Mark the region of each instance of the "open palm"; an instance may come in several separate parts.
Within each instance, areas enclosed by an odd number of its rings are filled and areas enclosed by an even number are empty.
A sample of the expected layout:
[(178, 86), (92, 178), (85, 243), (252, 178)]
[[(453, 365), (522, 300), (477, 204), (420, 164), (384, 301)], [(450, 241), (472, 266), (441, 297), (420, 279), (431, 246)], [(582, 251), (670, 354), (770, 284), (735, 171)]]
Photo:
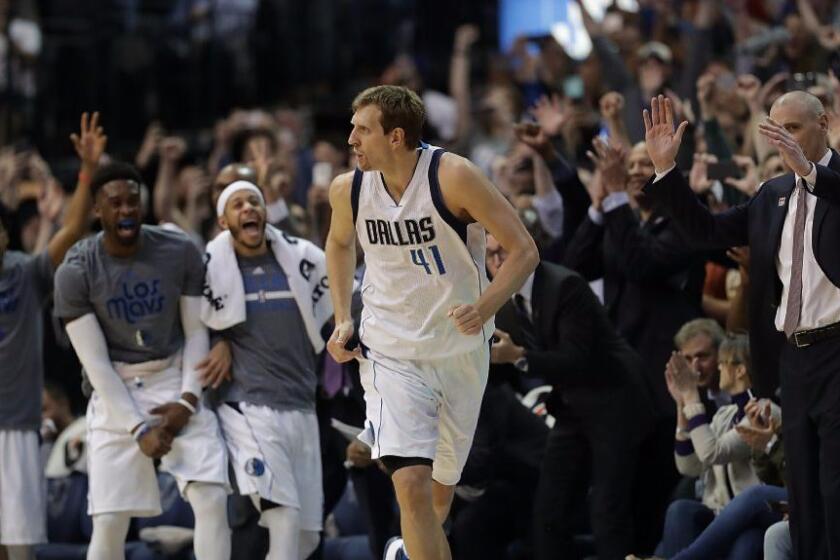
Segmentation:
[(71, 140), (78, 156), (82, 161), (83, 164), (91, 167), (96, 167), (107, 143), (107, 137), (104, 133), (103, 129), (99, 124), (99, 113), (95, 111), (89, 119), (88, 113), (86, 112), (81, 115), (80, 134), (71, 134)]
[(681, 122), (675, 131), (674, 124), (674, 113), (671, 101), (662, 94), (651, 100), (651, 111), (644, 110), (643, 115), (645, 127), (645, 136), (647, 151), (655, 167), (657, 173), (666, 171), (675, 164), (676, 155), (679, 149), (683, 135), (688, 124), (686, 121)]

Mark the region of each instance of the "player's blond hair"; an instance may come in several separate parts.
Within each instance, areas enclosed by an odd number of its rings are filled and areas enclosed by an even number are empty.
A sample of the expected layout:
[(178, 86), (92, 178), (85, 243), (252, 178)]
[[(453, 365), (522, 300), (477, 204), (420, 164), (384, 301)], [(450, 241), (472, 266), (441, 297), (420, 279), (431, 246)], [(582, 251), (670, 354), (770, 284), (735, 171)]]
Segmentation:
[(352, 104), (352, 109), (354, 113), (365, 106), (374, 105), (379, 108), (382, 114), (381, 119), (381, 124), (385, 133), (389, 133), (396, 128), (400, 128), (404, 130), (406, 148), (413, 151), (420, 143), (425, 117), (425, 111), (422, 99), (413, 91), (403, 86), (381, 85), (366, 89), (357, 95)]

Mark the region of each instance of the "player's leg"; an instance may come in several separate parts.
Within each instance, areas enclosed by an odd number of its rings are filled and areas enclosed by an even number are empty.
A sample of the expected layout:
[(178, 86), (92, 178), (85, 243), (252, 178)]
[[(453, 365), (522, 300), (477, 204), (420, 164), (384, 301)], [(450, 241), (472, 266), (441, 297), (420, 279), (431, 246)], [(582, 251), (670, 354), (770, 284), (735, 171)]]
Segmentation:
[(13, 545), (7, 547), (8, 560), (35, 560), (34, 547), (27, 545)]
[(269, 550), (266, 560), (298, 560), (300, 547), (300, 511), (296, 508), (281, 506), (274, 504), (268, 504), (263, 500), (258, 499), (254, 496), (256, 502), (260, 502), (261, 515), (259, 524), (269, 530)]
[[(412, 560), (451, 560), (451, 554), (447, 540), (433, 503), (431, 465), (415, 464), (394, 469), (392, 478), (401, 514), (401, 530), (406, 550)], [(386, 460), (396, 458), (386, 458), (385, 465), (390, 463)]]
[(320, 543), (320, 531), (301, 530), (300, 534), (299, 545), (299, 560), (306, 560), (318, 547)]
[(8, 558), (35, 558), (31, 545), (46, 541), (46, 509), (45, 482), (40, 457), (38, 435), (34, 430), (0, 430), (0, 552), (5, 544), (7, 549), (5, 553)]
[(440, 523), (443, 525), (448, 517), (455, 493), (455, 485), (445, 485), (433, 480), (432, 491), (434, 509)]
[(182, 431), (173, 441), (171, 451), (161, 459), (160, 469), (174, 476), (183, 495), (193, 509), (195, 520), (194, 551), (198, 560), (229, 559), (231, 550), (231, 533), (227, 516), (227, 496), (229, 489), (227, 452), (216, 415), (201, 405)]
[(213, 559), (226, 560), (230, 558), (231, 544), (231, 532), (227, 517), (227, 489), (220, 484), (192, 482), (186, 486), (185, 494), (194, 512), (195, 520), (194, 550), (197, 560), (209, 560)]
[(117, 513), (101, 513), (92, 515), (93, 532), (87, 554), (87, 560), (124, 560), (124, 546), (131, 518), (130, 513), (124, 512)]

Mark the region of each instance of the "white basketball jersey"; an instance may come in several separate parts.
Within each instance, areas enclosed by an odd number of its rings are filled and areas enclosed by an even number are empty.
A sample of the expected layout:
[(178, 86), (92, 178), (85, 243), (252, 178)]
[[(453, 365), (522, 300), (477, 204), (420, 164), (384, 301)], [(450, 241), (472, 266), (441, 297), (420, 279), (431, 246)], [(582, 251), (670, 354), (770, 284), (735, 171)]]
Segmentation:
[(480, 334), (469, 336), (459, 333), (447, 312), (451, 307), (462, 304), (474, 304), (489, 284), (485, 268), (485, 229), (478, 223), (466, 224), (450, 213), (444, 204), (438, 179), (438, 166), (444, 150), (424, 144), (412, 178), (398, 204), (390, 196), (378, 171), (366, 172), (356, 171), (351, 197), (356, 231), (365, 256), (366, 271), (362, 285), (363, 306), (359, 336), (363, 344), (387, 356), (403, 359), (442, 358), (472, 351), (481, 344), (487, 344), (494, 330), (492, 317), (486, 322)]

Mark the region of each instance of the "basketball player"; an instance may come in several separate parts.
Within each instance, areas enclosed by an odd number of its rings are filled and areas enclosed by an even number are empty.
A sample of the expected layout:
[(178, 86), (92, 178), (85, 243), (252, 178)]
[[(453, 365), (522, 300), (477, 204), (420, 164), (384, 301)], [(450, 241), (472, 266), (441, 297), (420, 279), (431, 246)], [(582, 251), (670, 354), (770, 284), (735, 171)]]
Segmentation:
[[(320, 285), (325, 269), (323, 252), (306, 240), (290, 237), (267, 224), (267, 210), (262, 193), (253, 182), (237, 179), (223, 190), (216, 201), (219, 226), (225, 231), (208, 244), (207, 295), (219, 306), (232, 305), (234, 297), (226, 297), (214, 280), (216, 265), (224, 283), (234, 274), (241, 275), (245, 312), (240, 321), (229, 325), (209, 325), (221, 328), (210, 356), (201, 366), (205, 368), (205, 383), (219, 385), (228, 367), (210, 369), (212, 363), (232, 364), (232, 381), (220, 386), (217, 411), (229, 452), (240, 494), (250, 496), (260, 515), (259, 524), (269, 530), (269, 560), (303, 560), (317, 548), (322, 524), (323, 498), (319, 430), (315, 413), (316, 353), (323, 349), (323, 338), (318, 339), (318, 348), (314, 348), (303, 316), (313, 307), (313, 293), (307, 288)], [(299, 257), (305, 253), (312, 269)], [(327, 320), (332, 314), (331, 309), (324, 314)]]
[(99, 115), (95, 112), (90, 119), (85, 112), (81, 118), (81, 133), (70, 136), (81, 162), (81, 168), (76, 189), (70, 202), (61, 228), (51, 239), (45, 252), (34, 256), (15, 251), (6, 251), (9, 240), (5, 226), (0, 222), (0, 488), (0, 559), (5, 546), (9, 560), (23, 560), (35, 557), (31, 545), (46, 541), (46, 516), (43, 471), (40, 462), (38, 430), (41, 424), (41, 404), (43, 381), (43, 306), (52, 291), (54, 269), (59, 265), (68, 249), (81, 237), (87, 228), (90, 209), (90, 181), (107, 141), (98, 123)]
[(125, 163), (114, 162), (100, 167), (91, 180), (91, 192), (103, 232), (75, 244), (56, 273), (55, 313), (65, 321), (69, 338), (94, 388), (87, 412), (90, 489), (88, 510), (93, 518), (93, 533), (88, 552), (89, 560), (124, 559), (124, 544), (131, 516), (157, 516), (161, 510), (154, 460), (161, 459), (160, 468), (172, 474), (195, 514), (194, 550), (199, 560), (230, 558), (230, 531), (226, 519), (227, 461), (216, 416), (200, 404), (201, 388), (195, 366), (208, 352), (208, 334), (199, 317), (204, 268), (201, 254), (184, 234), (141, 224), (140, 177), (135, 169)]
[[(353, 102), (352, 131), (348, 140), (358, 160), (358, 170), (337, 177), (330, 188), (332, 221), (326, 249), (330, 285), (337, 323), (327, 349), (339, 363), (358, 358), (365, 393), (367, 421), (360, 437), (391, 473), (401, 513), (401, 525), (405, 548), (413, 560), (442, 560), (452, 558), (442, 527), (472, 442), (489, 367), (489, 346), (495, 312), (515, 293), (537, 265), (537, 249), (514, 210), (493, 185), (466, 159), (419, 142), (425, 114), (422, 102), (414, 92), (403, 87), (381, 86), (362, 91)], [(363, 308), (360, 326), (361, 348), (344, 349), (353, 333), (350, 306), (357, 236), (365, 255), (366, 270), (362, 287)], [(489, 285), (484, 266), (485, 228), (513, 255)], [(385, 557), (400, 558), (399, 543), (390, 545)]]

